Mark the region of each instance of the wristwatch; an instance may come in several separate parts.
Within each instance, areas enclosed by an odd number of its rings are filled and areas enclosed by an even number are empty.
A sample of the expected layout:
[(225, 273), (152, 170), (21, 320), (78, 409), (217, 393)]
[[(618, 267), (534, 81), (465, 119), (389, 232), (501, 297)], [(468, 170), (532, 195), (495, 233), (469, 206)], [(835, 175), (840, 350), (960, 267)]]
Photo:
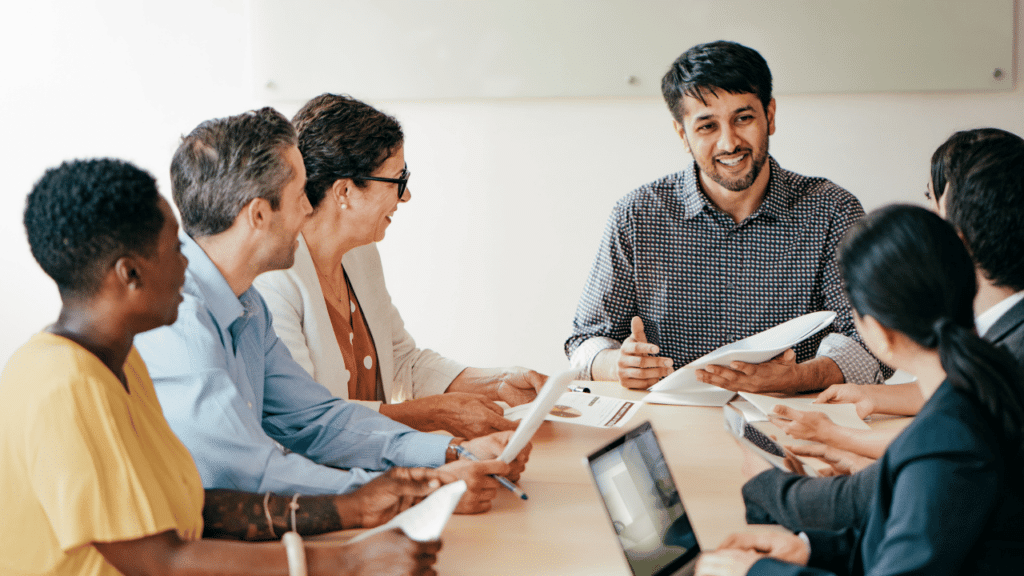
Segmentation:
[(450, 463), (459, 459), (459, 455), (455, 448), (458, 445), (462, 444), (467, 439), (459, 437), (453, 437), (446, 449), (445, 456), (445, 464)]

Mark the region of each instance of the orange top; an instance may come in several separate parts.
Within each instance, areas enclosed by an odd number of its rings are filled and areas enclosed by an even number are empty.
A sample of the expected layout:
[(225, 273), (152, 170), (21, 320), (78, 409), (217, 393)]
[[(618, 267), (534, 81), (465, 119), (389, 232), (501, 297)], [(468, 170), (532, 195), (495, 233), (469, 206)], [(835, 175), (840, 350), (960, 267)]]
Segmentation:
[[(375, 346), (367, 324), (346, 273), (344, 277), (348, 297), (346, 302), (331, 296), (334, 292), (332, 286), (323, 286), (324, 280), (321, 275), (321, 282), (331, 323), (346, 366), (350, 374), (348, 382), (349, 399), (356, 400), (371, 401), (384, 400), (378, 397), (378, 388), (377, 384), (379, 371)], [(344, 310), (347, 305), (349, 310)]]

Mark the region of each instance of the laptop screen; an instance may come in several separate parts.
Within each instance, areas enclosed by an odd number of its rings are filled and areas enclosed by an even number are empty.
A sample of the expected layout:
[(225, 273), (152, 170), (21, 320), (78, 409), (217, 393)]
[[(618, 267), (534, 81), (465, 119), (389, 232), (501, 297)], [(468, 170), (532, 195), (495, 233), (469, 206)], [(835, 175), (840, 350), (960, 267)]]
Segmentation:
[(645, 422), (588, 457), (590, 469), (632, 571), (637, 576), (660, 576), (670, 574), (685, 565), (699, 554), (699, 546), (670, 473), (662, 451), (649, 422)]

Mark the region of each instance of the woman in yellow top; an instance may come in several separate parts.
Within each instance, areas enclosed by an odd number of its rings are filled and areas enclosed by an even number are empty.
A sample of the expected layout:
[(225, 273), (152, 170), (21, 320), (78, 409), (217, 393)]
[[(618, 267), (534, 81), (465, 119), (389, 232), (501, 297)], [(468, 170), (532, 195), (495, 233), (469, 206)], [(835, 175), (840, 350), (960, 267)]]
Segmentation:
[[(180, 250), (175, 217), (149, 174), (116, 159), (68, 162), (47, 172), (29, 195), (24, 219), (33, 256), (58, 285), (63, 304), (58, 320), (12, 355), (0, 379), (0, 507), (7, 517), (0, 525), (0, 574), (288, 574), (286, 551), (281, 544), (250, 544), (202, 537), (269, 540), (291, 528), (286, 514), (293, 495), (261, 495), (222, 490), (205, 492), (189, 452), (174, 435), (163, 416), (150, 377), (132, 342), (135, 334), (175, 321), (187, 262)], [(302, 534), (381, 524), (450, 478), (434, 470), (396, 469), (348, 496), (297, 497), (296, 529)], [(397, 530), (350, 545), (325, 545), (306, 549), (309, 574), (431, 574), (440, 542), (414, 543)]]

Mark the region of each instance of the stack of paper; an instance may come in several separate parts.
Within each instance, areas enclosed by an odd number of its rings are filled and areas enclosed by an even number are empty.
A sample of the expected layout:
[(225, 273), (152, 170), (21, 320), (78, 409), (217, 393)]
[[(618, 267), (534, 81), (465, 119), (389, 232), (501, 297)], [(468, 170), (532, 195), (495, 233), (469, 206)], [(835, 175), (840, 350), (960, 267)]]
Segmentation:
[(766, 362), (832, 324), (836, 316), (835, 312), (822, 311), (803, 315), (746, 338), (721, 347), (677, 370), (650, 388), (651, 393), (644, 400), (649, 403), (706, 406), (723, 406), (734, 396), (733, 392), (699, 382), (696, 378), (696, 370), (712, 365), (727, 366), (735, 360), (753, 364)]

